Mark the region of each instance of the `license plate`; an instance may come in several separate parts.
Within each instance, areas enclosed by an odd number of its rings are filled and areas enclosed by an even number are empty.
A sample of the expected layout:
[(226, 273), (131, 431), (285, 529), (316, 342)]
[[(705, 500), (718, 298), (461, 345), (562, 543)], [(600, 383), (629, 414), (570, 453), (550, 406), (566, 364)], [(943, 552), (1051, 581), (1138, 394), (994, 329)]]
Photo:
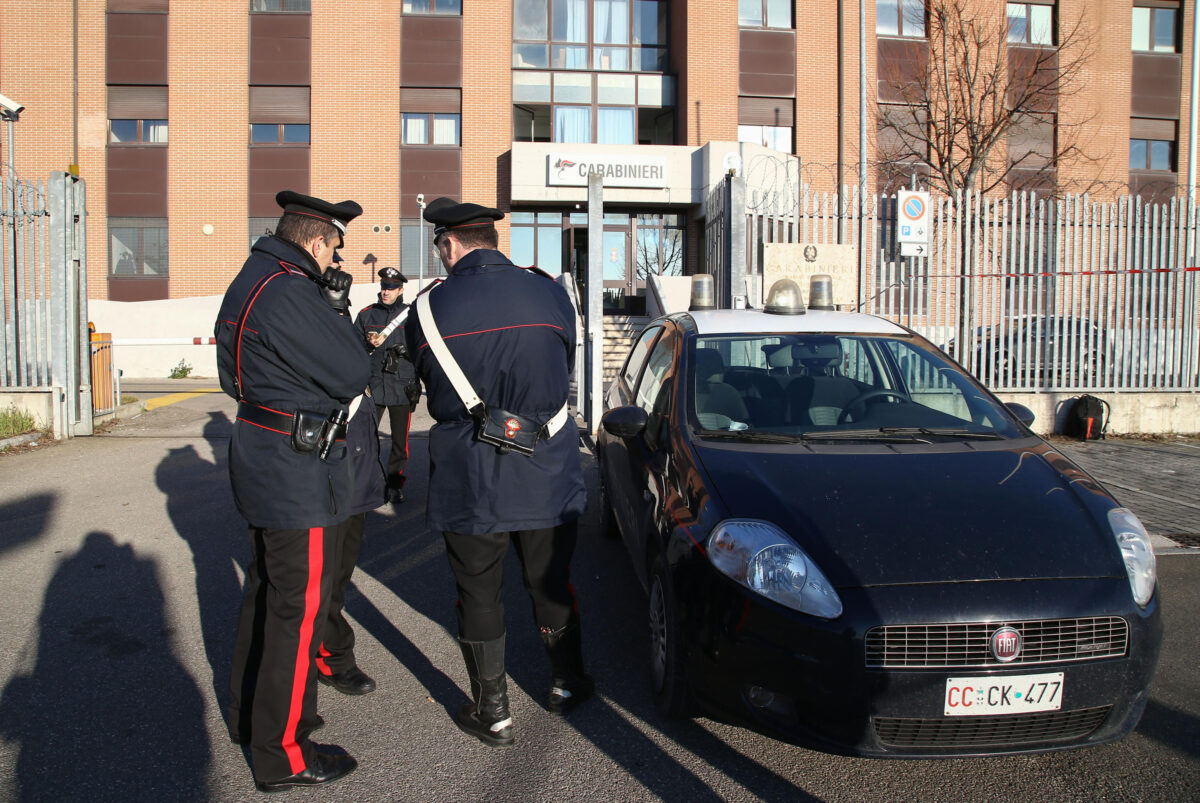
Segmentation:
[(998, 715), (1060, 710), (1063, 692), (1064, 672), (1027, 675), (947, 678), (944, 705), (944, 716), (967, 716)]

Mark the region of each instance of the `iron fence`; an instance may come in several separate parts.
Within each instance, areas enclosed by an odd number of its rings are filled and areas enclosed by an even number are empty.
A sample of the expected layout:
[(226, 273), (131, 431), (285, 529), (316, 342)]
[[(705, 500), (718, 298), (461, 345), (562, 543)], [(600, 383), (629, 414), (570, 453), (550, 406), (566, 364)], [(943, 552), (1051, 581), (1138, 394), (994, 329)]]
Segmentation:
[[(896, 195), (859, 196), (857, 188), (844, 187), (841, 194), (802, 188), (785, 199), (749, 197), (744, 234), (709, 216), (705, 226), (709, 268), (720, 266), (714, 243), (743, 234), (746, 243), (745, 273), (763, 276), (763, 242), (862, 244), (858, 265), (859, 309), (905, 324), (942, 347), (991, 388), (1004, 391), (1200, 390), (1200, 322), (1197, 303), (1197, 211), (1194, 203), (1178, 199), (1162, 205), (1147, 204), (1133, 196), (1099, 203), (1082, 194), (1052, 200), (1023, 192), (996, 199), (969, 192), (931, 199), (931, 232), (928, 254), (920, 257), (903, 256), (896, 242), (897, 206)], [(716, 197), (707, 209), (725, 211)]]
[(90, 385), (91, 354), (88, 345), (87, 316), (85, 182), (65, 173), (55, 173), (47, 182), (5, 181), (0, 210), (2, 244), (0, 248), (0, 317), (3, 321), (3, 332), (0, 336), (0, 388), (54, 393), (52, 429), (57, 437), (91, 433), (93, 416)]

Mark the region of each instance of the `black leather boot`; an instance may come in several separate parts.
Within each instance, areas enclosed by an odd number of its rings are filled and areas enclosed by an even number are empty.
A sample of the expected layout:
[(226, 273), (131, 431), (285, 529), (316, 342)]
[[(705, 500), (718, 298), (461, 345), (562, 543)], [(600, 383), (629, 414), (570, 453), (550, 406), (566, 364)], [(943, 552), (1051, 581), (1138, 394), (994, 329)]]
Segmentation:
[(514, 743), (507, 694), (507, 687), (504, 667), (505, 639), (503, 635), (498, 639), (482, 642), (459, 640), (470, 679), (473, 702), (462, 705), (454, 714), (454, 721), (460, 729), (491, 746), (508, 746)]
[(594, 694), (594, 680), (584, 672), (580, 627), (577, 619), (573, 619), (568, 624), (558, 629), (541, 628), (541, 636), (552, 668), (552, 687), (550, 691), (548, 707), (551, 713), (565, 715)]

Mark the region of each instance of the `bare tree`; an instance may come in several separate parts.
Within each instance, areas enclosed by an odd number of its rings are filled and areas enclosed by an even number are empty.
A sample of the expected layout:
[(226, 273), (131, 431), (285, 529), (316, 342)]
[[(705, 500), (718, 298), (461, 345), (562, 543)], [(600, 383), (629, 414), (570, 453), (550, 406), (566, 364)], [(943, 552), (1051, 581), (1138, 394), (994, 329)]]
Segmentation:
[[(1093, 53), (1091, 37), (1081, 18), (1070, 22), (1059, 16), (1051, 45), (1010, 42), (1005, 6), (978, 0), (931, 0), (906, 4), (906, 14), (921, 14), (925, 19), (912, 19), (912, 29), (925, 29), (926, 39), (890, 40), (886, 63), (881, 53), (879, 73), (877, 164), (885, 178), (896, 179), (915, 171), (924, 175), (930, 188), (952, 195), (958, 189), (988, 192), (1005, 185), (1021, 188), (1054, 189), (1057, 168), (1092, 159), (1079, 147), (1079, 132), (1091, 119), (1064, 119), (1057, 113), (1062, 100), (1082, 90), (1084, 69)], [(1049, 37), (1031, 36), (1032, 41)]]

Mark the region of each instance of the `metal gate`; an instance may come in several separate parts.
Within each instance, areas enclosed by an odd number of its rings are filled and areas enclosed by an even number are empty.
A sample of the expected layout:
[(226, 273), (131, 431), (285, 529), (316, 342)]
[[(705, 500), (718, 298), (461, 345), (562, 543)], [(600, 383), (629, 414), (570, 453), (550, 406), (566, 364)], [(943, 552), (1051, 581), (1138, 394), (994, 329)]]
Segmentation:
[[(706, 206), (706, 264), (721, 287), (743, 270), (747, 276), (763, 276), (763, 243), (859, 243), (859, 309), (909, 326), (942, 347), (994, 390), (1036, 392), (1094, 390), (1200, 390), (1200, 299), (1197, 295), (1197, 206), (1183, 200), (1152, 206), (1133, 196), (1099, 203), (1082, 194), (1049, 200), (1028, 192), (992, 199), (975, 192), (932, 198), (932, 233), (928, 257), (903, 257), (896, 241), (897, 204), (895, 195), (866, 196), (860, 204), (856, 189), (844, 187), (842, 195), (803, 188), (783, 202), (753, 197), (740, 205), (728, 179), (714, 190)], [(730, 239), (745, 242), (744, 258), (730, 256)]]
[(0, 209), (3, 243), (0, 252), (0, 312), (4, 325), (0, 343), (0, 388), (14, 392), (43, 393), (51, 395), (52, 428), (56, 437), (92, 434), (93, 408), (90, 387), (90, 348), (87, 321), (85, 182), (67, 173), (53, 173), (46, 183), (6, 179)]

